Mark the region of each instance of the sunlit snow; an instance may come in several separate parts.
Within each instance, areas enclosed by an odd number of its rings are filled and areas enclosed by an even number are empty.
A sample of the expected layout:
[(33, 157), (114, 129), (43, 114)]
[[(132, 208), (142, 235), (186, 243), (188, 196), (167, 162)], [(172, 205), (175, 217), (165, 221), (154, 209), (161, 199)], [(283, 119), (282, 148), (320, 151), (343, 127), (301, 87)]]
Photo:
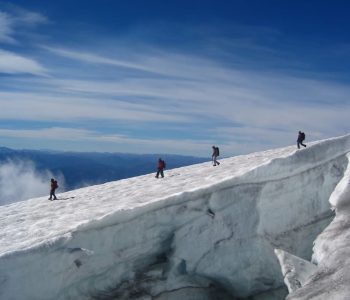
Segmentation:
[[(219, 160), (222, 165), (214, 167), (210, 162), (166, 171), (164, 179), (157, 179), (151, 174), (76, 190), (56, 195), (61, 200), (49, 201), (46, 196), (0, 207), (0, 299), (167, 299), (215, 299), (219, 294), (221, 299), (231, 299), (249, 297), (256, 299), (283, 299), (287, 293), (280, 266), (274, 250), (281, 249), (305, 260), (311, 260), (313, 241), (332, 220), (333, 214), (330, 208), (329, 198), (332, 193), (341, 199), (342, 207), (347, 207), (348, 199), (343, 195), (349, 181), (347, 154), (350, 150), (350, 136), (346, 136), (308, 144), (307, 148), (298, 150), (293, 146)], [(327, 229), (316, 241), (314, 262), (322, 263), (330, 248), (328, 244), (332, 229)], [(344, 208), (334, 222), (345, 224), (347, 220)], [(297, 274), (292, 278), (302, 278), (300, 286), (308, 282), (309, 274)], [(341, 229), (337, 229), (338, 245), (344, 242)], [(313, 275), (313, 267), (305, 269)]]

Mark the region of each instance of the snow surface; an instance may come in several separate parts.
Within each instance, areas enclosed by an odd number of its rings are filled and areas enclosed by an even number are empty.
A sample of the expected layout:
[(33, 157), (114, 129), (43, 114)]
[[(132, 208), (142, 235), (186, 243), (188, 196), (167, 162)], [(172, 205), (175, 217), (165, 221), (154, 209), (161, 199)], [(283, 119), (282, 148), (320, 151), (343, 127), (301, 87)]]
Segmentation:
[[(256, 297), (253, 299), (282, 299), (285, 292), (279, 264), (274, 252), (274, 248), (280, 248), (304, 259), (310, 259), (312, 244), (317, 235), (329, 224), (333, 216), (328, 200), (337, 185), (342, 179), (348, 164), (347, 154), (350, 150), (350, 135), (308, 144), (307, 148), (298, 151), (294, 146), (220, 160), (221, 166), (213, 167), (210, 162), (166, 171), (164, 179), (157, 179), (151, 174), (71, 191), (58, 195), (59, 201), (48, 201), (45, 197), (33, 199), (0, 207), (0, 299), (181, 299), (213, 299), (219, 295), (221, 300), (236, 297)], [(322, 250), (315, 256), (320, 260), (326, 250)], [(320, 248), (324, 247), (319, 239)]]

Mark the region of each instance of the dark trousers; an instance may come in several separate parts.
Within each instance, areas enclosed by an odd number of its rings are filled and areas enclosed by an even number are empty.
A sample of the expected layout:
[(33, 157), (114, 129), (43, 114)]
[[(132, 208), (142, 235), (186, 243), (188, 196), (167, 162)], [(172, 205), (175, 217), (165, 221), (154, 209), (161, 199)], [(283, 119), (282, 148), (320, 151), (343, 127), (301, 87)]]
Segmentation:
[(305, 148), (306, 146), (306, 145), (302, 143), (304, 142), (299, 140), (298, 139), (297, 144), (298, 149), (300, 149), (300, 145), (304, 146)]
[(212, 157), (212, 161), (214, 166), (219, 165), (221, 164), (217, 161), (217, 155), (213, 155)]
[(159, 176), (160, 174), (163, 179), (164, 176), (163, 169), (158, 169), (156, 176), (157, 179)]
[(52, 197), (54, 197), (53, 200), (56, 200), (57, 198), (55, 194), (55, 189), (51, 189), (50, 192), (50, 197), (49, 198), (51, 201)]

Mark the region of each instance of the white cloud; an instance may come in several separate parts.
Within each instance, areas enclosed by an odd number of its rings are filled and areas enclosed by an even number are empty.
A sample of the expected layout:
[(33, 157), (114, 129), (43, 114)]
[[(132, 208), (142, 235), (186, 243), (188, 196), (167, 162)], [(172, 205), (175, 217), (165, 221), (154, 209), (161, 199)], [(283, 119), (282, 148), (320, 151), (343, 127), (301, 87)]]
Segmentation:
[(108, 65), (116, 67), (120, 67), (138, 70), (138, 71), (142, 71), (153, 72), (153, 69), (143, 65), (124, 60), (113, 59), (111, 58), (105, 57), (91, 53), (78, 51), (74, 51), (66, 49), (49, 47), (43, 47), (43, 48), (57, 55), (67, 58), (91, 64), (97, 64)]
[[(294, 143), (294, 135), (299, 129), (306, 131), (314, 137), (321, 138), (343, 134), (350, 130), (350, 125), (347, 125), (350, 91), (349, 87), (320, 78), (319, 74), (312, 74), (293, 76), (290, 72), (249, 70), (225, 65), (221, 62), (212, 59), (151, 49), (140, 53), (119, 51), (118, 47), (106, 54), (94, 52), (88, 48), (84, 51), (43, 46), (43, 48), (56, 55), (69, 59), (68, 70), (66, 64), (56, 64), (50, 73), (52, 77), (47, 78), (13, 79), (10, 84), (24, 87), (24, 92), (0, 92), (0, 119), (7, 120), (72, 122), (81, 128), (91, 128), (91, 121), (111, 122), (115, 124), (123, 124), (124, 128), (130, 124), (130, 136), (138, 136), (133, 131), (146, 125), (152, 131), (151, 123), (156, 129), (177, 126), (175, 130), (177, 136), (183, 136), (184, 141), (194, 139), (195, 141), (212, 140), (227, 146), (228, 151), (235, 153), (244, 151), (242, 140), (253, 149)], [(99, 141), (118, 143), (122, 137), (118, 135), (103, 135), (103, 129)], [(78, 136), (86, 141), (98, 138), (78, 131)], [(143, 140), (135, 140), (134, 149), (137, 142), (147, 148), (147, 137)], [(58, 137), (62, 134), (68, 140), (68, 135), (61, 131), (53, 135)], [(48, 132), (43, 131), (41, 136), (50, 139)], [(177, 144), (170, 140), (169, 144)], [(134, 139), (128, 139), (129, 144)]]
[[(162, 71), (162, 66), (167, 65), (168, 77), (151, 76), (140, 78), (136, 76), (114, 80), (78, 80), (74, 79), (50, 80), (50, 82), (68, 93), (76, 93), (98, 99), (107, 98), (124, 100), (131, 99), (146, 110), (157, 110), (161, 115), (170, 116), (176, 115), (181, 122), (181, 115), (184, 122), (189, 119), (195, 122), (206, 119), (216, 122), (238, 124), (244, 127), (277, 129), (294, 131), (300, 128), (307, 128), (316, 132), (316, 127), (327, 133), (335, 130), (341, 122), (345, 122), (349, 106), (348, 100), (350, 93), (349, 87), (324, 80), (290, 76), (277, 72), (264, 72), (235, 70), (209, 61), (202, 60), (198, 61), (194, 60), (189, 63), (190, 58), (184, 59), (180, 56), (176, 59), (170, 54), (168, 58), (164, 55), (155, 66)], [(153, 118), (161, 123), (167, 121), (163, 118)]]
[(86, 130), (82, 130), (69, 128), (60, 128), (54, 127), (56, 128), (47, 128), (36, 130), (18, 130), (4, 129), (0, 129), (0, 136), (7, 137), (25, 138), (36, 139), (40, 138), (47, 139), (57, 139), (72, 140), (84, 138), (88, 137), (90, 134), (90, 132)]
[(43, 172), (38, 172), (32, 162), (28, 161), (8, 161), (0, 164), (0, 205), (4, 205), (9, 203), (16, 202), (48, 194), (50, 189), (50, 178), (53, 177), (51, 173), (47, 171)]
[(61, 141), (79, 141), (79, 143), (87, 142), (92, 143), (84, 151), (111, 151), (115, 152), (117, 148), (119, 152), (140, 153), (168, 153), (193, 155), (195, 152), (198, 155), (206, 155), (206, 152), (211, 150), (211, 142), (203, 140), (201, 141), (196, 141), (189, 139), (163, 139), (131, 138), (125, 135), (109, 134), (104, 134), (99, 132), (87, 130), (82, 130), (71, 128), (63, 128), (55, 127), (36, 130), (32, 130), (0, 129), (0, 137), (6, 137), (36, 140), (57, 140), (58, 149), (60, 149)]
[(7, 13), (0, 11), (0, 42), (11, 43), (15, 43), (15, 39), (12, 37), (13, 33), (13, 29), (12, 27), (13, 23), (10, 16)]
[[(229, 156), (235, 154), (243, 154), (256, 151), (268, 149), (275, 147), (290, 145), (296, 145), (297, 131), (286, 131), (272, 130), (264, 128), (242, 127), (237, 128), (233, 127), (219, 127), (208, 131), (208, 138), (198, 140), (186, 138), (188, 137), (174, 139), (170, 138), (133, 138), (126, 135), (110, 134), (106, 134), (95, 131), (70, 128), (62, 128), (57, 127), (34, 130), (16, 130), (0, 129), (0, 137), (7, 137), (25, 139), (29, 139), (33, 141), (47, 140), (56, 141), (57, 150), (67, 150), (61, 146), (69, 142), (77, 142), (81, 145), (84, 144), (84, 151), (102, 151), (140, 153), (169, 153), (187, 155), (206, 156), (210, 157), (211, 145), (216, 144), (211, 137), (215, 136), (216, 140), (220, 140), (221, 156)], [(308, 131), (307, 136), (306, 143), (315, 140), (325, 138), (325, 133), (317, 131)], [(80, 146), (77, 151), (82, 151)]]
[(24, 57), (8, 51), (0, 50), (0, 73), (15, 74), (20, 73), (24, 73), (43, 76), (47, 76), (45, 68), (39, 63), (32, 59)]
[[(56, 55), (89, 64), (104, 65), (120, 68), (121, 67), (131, 69), (138, 73), (139, 77), (144, 72), (154, 73), (154, 75), (161, 75), (171, 77), (177, 77), (185, 79), (198, 79), (199, 70), (202, 76), (208, 74), (215, 65), (208, 60), (202, 59), (196, 56), (177, 54), (169, 52), (164, 52), (156, 49), (148, 50), (148, 52), (140, 53), (135, 53), (129, 50), (126, 56), (129, 58), (117, 58), (109, 56), (104, 56), (82, 50), (83, 51), (72, 50), (63, 48), (44, 46), (41, 47)], [(117, 54), (119, 49), (114, 49)], [(153, 76), (150, 74), (146, 76)]]
[[(296, 131), (301, 130), (308, 132), (308, 137), (314, 139), (343, 134), (350, 130), (347, 120), (350, 106), (348, 101), (350, 90), (347, 86), (324, 80), (292, 76), (277, 72), (246, 71), (225, 66), (208, 59), (193, 59), (189, 56), (161, 53), (157, 59), (145, 54), (139, 57), (140, 68), (135, 67), (131, 76), (112, 78), (119, 72), (111, 73), (111, 78), (104, 78), (105, 74), (91, 73), (93, 79), (85, 80), (79, 79), (86, 71), (82, 69), (75, 69), (64, 78), (35, 78), (17, 83), (35, 87), (35, 91), (0, 93), (1, 108), (0, 119), (15, 119), (19, 120), (73, 122), (79, 126), (80, 130), (66, 132), (62, 129), (39, 132), (43, 139), (63, 138), (67, 140), (81, 139), (86, 141), (118, 144), (118, 152), (123, 142), (131, 146), (128, 151), (136, 150), (143, 152), (155, 145), (154, 149), (168, 149), (181, 152), (179, 145), (183, 142), (189, 142), (194, 153), (203, 148), (195, 145), (202, 142), (209, 145), (215, 141), (227, 148), (225, 152), (238, 153), (294, 143)], [(82, 130), (92, 120), (130, 124), (131, 137), (136, 135), (131, 132), (145, 124), (167, 128), (177, 126), (176, 132), (182, 135), (182, 141), (172, 140), (162, 143), (147, 138), (139, 140), (117, 135), (96, 134)], [(90, 54), (85, 58), (102, 64), (110, 62), (102, 57)], [(141, 69), (151, 69), (159, 75), (151, 74), (145, 75)], [(26, 136), (36, 137), (39, 131), (26, 131)], [(152, 67), (150, 61), (157, 62)], [(162, 72), (166, 76), (159, 76)], [(118, 132), (118, 126), (114, 129)]]
[(2, 109), (0, 112), (0, 118), (5, 119), (38, 120), (43, 121), (54, 120), (58, 121), (101, 120), (119, 120), (139, 122), (163, 121), (178, 122), (189, 122), (185, 116), (180, 116), (162, 113), (159, 108), (136, 103), (129, 103), (122, 101), (104, 99), (97, 96), (94, 98), (86, 98), (63, 94), (63, 95), (52, 96), (52, 94), (18, 93), (0, 93), (0, 102)]
[(49, 21), (47, 17), (37, 12), (30, 11), (14, 5), (8, 5), (8, 11), (0, 10), (0, 42), (6, 43), (15, 44), (19, 43), (16, 36), (23, 34), (28, 30), (28, 27), (35, 27), (39, 25), (48, 23)]
[(15, 22), (16, 26), (22, 25), (27, 26), (32, 26), (34, 27), (42, 24), (46, 24), (50, 22), (49, 21), (47, 17), (40, 13), (31, 11), (18, 7), (15, 8), (13, 18)]

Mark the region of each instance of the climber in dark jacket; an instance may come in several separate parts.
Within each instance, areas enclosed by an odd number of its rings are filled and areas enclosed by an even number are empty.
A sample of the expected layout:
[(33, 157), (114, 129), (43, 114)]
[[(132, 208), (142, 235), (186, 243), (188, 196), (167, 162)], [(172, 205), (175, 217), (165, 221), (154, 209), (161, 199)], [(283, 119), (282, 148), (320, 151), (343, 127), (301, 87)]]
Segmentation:
[(58, 188), (58, 184), (56, 180), (53, 178), (51, 178), (51, 182), (50, 195), (49, 200), (52, 200), (52, 197), (54, 197), (53, 200), (57, 200), (57, 198), (55, 194), (55, 190)]
[(164, 176), (163, 170), (164, 170), (166, 166), (165, 163), (165, 161), (160, 158), (159, 158), (157, 166), (157, 173), (155, 177), (158, 178), (160, 174), (163, 179)]
[(298, 135), (297, 144), (298, 149), (300, 149), (300, 145), (301, 145), (305, 147), (306, 147), (305, 143), (304, 145), (303, 142), (305, 139), (305, 133), (300, 131), (299, 131)]
[(212, 156), (212, 158), (213, 166), (219, 165), (221, 164), (217, 161), (217, 157), (219, 156), (219, 148), (215, 146), (212, 146), (213, 151)]

